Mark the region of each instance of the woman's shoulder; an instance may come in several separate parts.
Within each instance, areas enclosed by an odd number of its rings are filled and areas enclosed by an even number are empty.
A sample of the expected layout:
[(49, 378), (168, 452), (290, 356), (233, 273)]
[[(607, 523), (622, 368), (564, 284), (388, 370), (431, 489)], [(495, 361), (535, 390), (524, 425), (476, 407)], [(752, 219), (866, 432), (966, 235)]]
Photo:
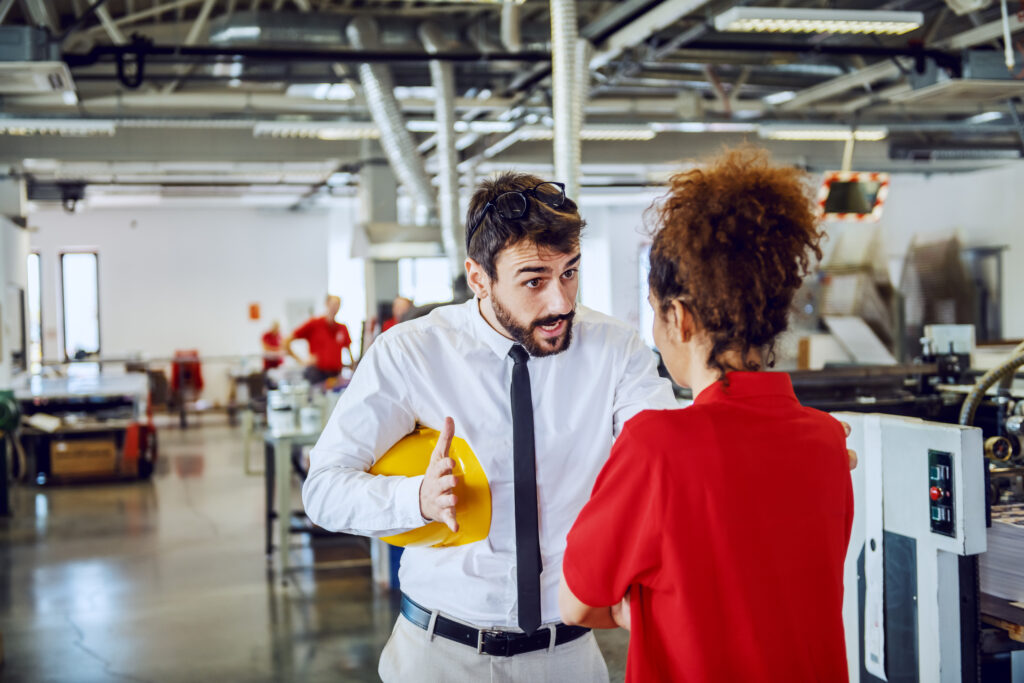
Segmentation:
[(685, 408), (665, 409), (650, 409), (639, 412), (624, 424), (621, 437), (626, 436), (630, 441), (647, 442), (668, 442), (666, 438), (675, 434), (693, 436), (696, 431), (700, 431), (708, 422), (707, 412), (703, 406), (693, 405)]

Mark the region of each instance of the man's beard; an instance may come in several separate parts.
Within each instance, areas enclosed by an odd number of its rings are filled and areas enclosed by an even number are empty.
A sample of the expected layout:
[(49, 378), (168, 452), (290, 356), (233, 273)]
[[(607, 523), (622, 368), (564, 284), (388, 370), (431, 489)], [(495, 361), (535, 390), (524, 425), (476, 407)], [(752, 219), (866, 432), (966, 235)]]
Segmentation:
[[(515, 341), (523, 346), (532, 357), (539, 357), (551, 355), (563, 352), (569, 347), (572, 337), (572, 327), (575, 311), (559, 316), (553, 316), (535, 320), (525, 326), (516, 321), (509, 310), (504, 307), (492, 293), (491, 302), (497, 320), (512, 337)], [(534, 332), (541, 326), (554, 324), (562, 320), (566, 321), (566, 328), (562, 335), (553, 339), (548, 338), (538, 341)]]

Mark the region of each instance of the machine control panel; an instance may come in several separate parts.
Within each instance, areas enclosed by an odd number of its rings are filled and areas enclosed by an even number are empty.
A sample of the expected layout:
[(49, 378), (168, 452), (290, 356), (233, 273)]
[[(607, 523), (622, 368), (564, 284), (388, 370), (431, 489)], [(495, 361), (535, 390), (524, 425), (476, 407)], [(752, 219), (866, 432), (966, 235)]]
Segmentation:
[(951, 453), (929, 449), (929, 487), (928, 494), (929, 500), (931, 532), (955, 538), (954, 505), (953, 461)]

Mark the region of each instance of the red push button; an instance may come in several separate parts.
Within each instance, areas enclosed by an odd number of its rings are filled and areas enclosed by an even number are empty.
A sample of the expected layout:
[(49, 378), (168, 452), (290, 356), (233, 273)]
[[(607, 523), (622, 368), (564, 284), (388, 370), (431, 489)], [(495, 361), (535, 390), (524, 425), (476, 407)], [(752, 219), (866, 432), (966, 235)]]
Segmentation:
[(943, 491), (938, 487), (934, 486), (930, 488), (930, 497), (932, 501), (937, 501), (943, 496)]

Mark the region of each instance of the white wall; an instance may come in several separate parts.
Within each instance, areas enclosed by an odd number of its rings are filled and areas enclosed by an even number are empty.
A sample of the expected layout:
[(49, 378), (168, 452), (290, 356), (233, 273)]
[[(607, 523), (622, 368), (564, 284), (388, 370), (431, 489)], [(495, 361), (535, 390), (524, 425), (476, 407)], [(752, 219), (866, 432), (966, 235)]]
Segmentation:
[[(1010, 249), (1004, 253), (1003, 314), (1004, 337), (1024, 338), (1024, 307), (1019, 296), (1024, 289), (1024, 274), (1016, 266), (1024, 255), (1024, 162), (995, 169), (963, 174), (900, 174), (891, 176), (890, 193), (880, 224), (888, 256), (894, 260), (901, 260), (914, 237), (926, 241), (956, 234), (969, 246), (1006, 245)], [(587, 223), (582, 246), (584, 265), (581, 271), (582, 303), (636, 325), (640, 325), (642, 300), (638, 275), (638, 259), (641, 249), (649, 240), (643, 222), (643, 213), (655, 199), (663, 194), (664, 188), (619, 193), (590, 189), (583, 192), (580, 202), (581, 211)], [(864, 224), (826, 223), (828, 239), (824, 245), (826, 252), (833, 248), (843, 230), (864, 230)]]
[[(914, 237), (926, 242), (958, 235), (966, 246), (987, 246), (1004, 245), (1010, 248), (1003, 255), (1004, 276), (1003, 287), (1003, 335), (1008, 338), (1024, 338), (1024, 305), (1019, 297), (1024, 287), (1024, 275), (1018, 267), (1024, 255), (1024, 163), (1016, 163), (999, 168), (964, 174), (919, 175), (901, 174), (891, 176), (889, 196), (880, 224), (888, 255), (891, 259), (901, 261)], [(843, 230), (863, 229), (858, 224), (832, 224), (826, 226), (833, 245)], [(899, 285), (898, 274), (893, 283)]]
[(646, 296), (646, 291), (641, 292), (639, 277), (639, 259), (642, 248), (651, 241), (643, 222), (643, 214), (655, 198), (664, 193), (664, 188), (653, 188), (648, 190), (623, 192), (587, 190), (581, 194), (580, 210), (587, 223), (582, 239), (581, 298), (585, 305), (628, 322), (635, 327), (640, 326), (642, 298)]
[[(59, 210), (37, 212), (30, 217), (32, 248), (41, 252), (45, 358), (62, 360), (58, 253), (76, 249), (98, 250), (102, 355), (110, 358), (138, 352), (147, 357), (168, 357), (177, 349), (197, 348), (203, 356), (232, 356), (261, 353), (260, 336), (275, 318), (287, 328), (287, 312), (314, 306), (320, 311), (328, 285), (329, 233), (341, 231), (350, 221), (349, 211), (289, 212), (269, 209), (156, 207), (133, 209), (87, 209), (71, 215)], [(226, 365), (213, 362), (203, 364), (207, 388), (202, 396), (210, 401), (223, 401), (227, 395)], [(248, 304), (260, 303), (262, 318), (258, 321), (248, 320)], [(344, 321), (358, 331), (359, 320)], [(361, 299), (361, 292), (350, 298)]]

